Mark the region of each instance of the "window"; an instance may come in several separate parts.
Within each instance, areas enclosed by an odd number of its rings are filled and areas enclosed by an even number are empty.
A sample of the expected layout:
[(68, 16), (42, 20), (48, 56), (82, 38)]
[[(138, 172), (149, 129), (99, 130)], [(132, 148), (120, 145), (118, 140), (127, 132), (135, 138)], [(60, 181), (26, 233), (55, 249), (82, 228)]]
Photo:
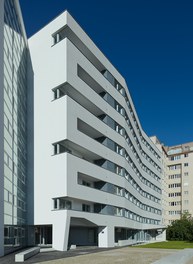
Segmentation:
[(122, 196), (122, 188), (121, 188), (117, 186), (116, 189), (116, 194)]
[(189, 204), (189, 200), (184, 200), (184, 204), (187, 205)]
[(92, 185), (88, 182), (84, 180), (82, 181), (82, 185), (89, 187)]
[(57, 199), (54, 199), (54, 209), (58, 209), (57, 203)]
[(184, 167), (187, 167), (188, 165), (188, 163), (184, 163)]
[(177, 155), (176, 156), (172, 156), (171, 155), (170, 160), (177, 160), (181, 159), (181, 155)]
[(122, 216), (122, 209), (118, 207), (116, 209), (116, 215), (118, 216)]
[(116, 153), (120, 154), (121, 156), (123, 153), (123, 148), (117, 144), (116, 145)]
[(188, 153), (186, 153), (185, 152), (184, 157), (188, 157)]
[(184, 191), (184, 195), (188, 195), (189, 192), (188, 191)]
[(4, 237), (9, 237), (9, 229), (10, 228), (6, 227), (4, 229)]
[(176, 206), (181, 205), (181, 201), (172, 201), (174, 202), (169, 202), (169, 206)]
[(65, 152), (70, 153), (71, 153), (71, 150), (70, 150), (63, 145), (63, 142), (60, 142), (53, 144), (53, 154), (55, 155), (60, 154)]
[(71, 201), (66, 200), (62, 199), (59, 199), (59, 208), (62, 209), (71, 209)]
[(169, 215), (177, 215), (181, 214), (181, 211), (169, 211)]
[(168, 184), (170, 185), (167, 187), (172, 188), (176, 188), (181, 187), (181, 183), (176, 183), (172, 184)]
[(51, 91), (53, 91), (53, 99), (55, 100), (65, 95), (64, 91), (62, 91), (62, 86), (60, 87)]
[(123, 175), (123, 169), (119, 166), (117, 164), (116, 169), (116, 173), (121, 176)]
[(90, 205), (86, 204), (82, 204), (82, 211), (86, 212), (90, 212), (91, 210)]
[(174, 175), (169, 175), (168, 178), (170, 179), (174, 179), (181, 178), (181, 174), (172, 174)]
[(57, 198), (53, 199), (53, 205), (54, 209), (60, 210), (61, 209), (71, 209), (72, 205), (71, 207), (71, 201), (67, 200), (63, 198)]
[(188, 176), (189, 174), (190, 173), (186, 172), (185, 171), (184, 176)]
[(169, 166), (169, 170), (175, 170), (180, 169), (181, 165), (180, 167), (180, 164), (175, 165)]
[(169, 192), (168, 197), (174, 197), (181, 196), (181, 192), (176, 192), (174, 193), (170, 193)]
[(60, 33), (59, 32), (57, 33), (53, 36), (53, 45), (57, 44), (61, 39)]

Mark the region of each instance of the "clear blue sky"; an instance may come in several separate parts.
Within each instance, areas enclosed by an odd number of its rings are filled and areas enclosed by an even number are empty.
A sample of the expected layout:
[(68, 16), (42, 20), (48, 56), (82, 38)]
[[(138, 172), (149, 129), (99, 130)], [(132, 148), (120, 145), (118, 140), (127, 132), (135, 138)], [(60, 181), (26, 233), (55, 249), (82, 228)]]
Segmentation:
[(147, 135), (157, 135), (161, 142), (169, 146), (193, 141), (193, 0), (187, 0), (106, 0), (33, 0), (29, 1), (25, 0), (20, 0), (27, 33), (29, 37), (62, 12), (67, 9), (100, 49), (125, 78), (131, 94), (142, 126)]

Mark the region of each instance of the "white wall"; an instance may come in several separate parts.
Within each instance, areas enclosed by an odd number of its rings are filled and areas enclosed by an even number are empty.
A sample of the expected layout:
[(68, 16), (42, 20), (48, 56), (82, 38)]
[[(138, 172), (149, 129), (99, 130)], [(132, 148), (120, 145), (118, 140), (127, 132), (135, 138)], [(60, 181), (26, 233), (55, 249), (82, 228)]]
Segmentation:
[[(71, 217), (88, 219), (90, 221), (101, 227), (99, 233), (99, 245), (103, 247), (114, 246), (114, 226), (129, 228), (155, 228), (158, 226), (144, 224), (121, 217), (103, 215), (78, 211), (53, 211), (53, 203), (52, 198), (63, 197), (70, 197), (72, 204), (74, 210), (81, 209), (81, 202), (84, 201), (88, 203), (103, 203), (120, 207), (124, 207), (137, 213), (145, 217), (152, 217), (159, 220), (160, 216), (146, 212), (122, 197), (100, 191), (95, 189), (87, 188), (77, 183), (77, 173), (81, 172), (102, 180), (113, 183), (129, 190), (143, 202), (154, 207), (160, 208), (160, 205), (154, 203), (146, 198), (140, 196), (128, 183), (124, 178), (82, 159), (66, 153), (53, 156), (52, 144), (66, 139), (72, 142), (82, 151), (82, 156), (84, 156), (84, 151), (90, 151), (90, 160), (93, 154), (97, 157), (109, 160), (120, 166), (125, 167), (136, 180), (136, 182), (150, 193), (160, 197), (158, 193), (143, 184), (138, 178), (125, 159), (96, 141), (77, 130), (77, 118), (79, 118), (106, 136), (112, 139), (125, 148), (131, 157), (135, 159), (134, 155), (121, 135), (114, 131), (87, 110), (85, 108), (89, 103), (105, 112), (126, 129), (128, 134), (131, 134), (123, 116), (122, 116), (111, 107), (107, 103), (77, 76), (77, 64), (81, 65), (97, 82), (123, 106), (126, 108), (125, 100), (121, 94), (119, 94), (86, 57), (67, 38), (52, 46), (52, 35), (59, 29), (65, 26), (67, 22), (79, 38), (78, 42), (81, 46), (81, 39), (93, 53), (127, 90), (124, 79), (115, 69), (71, 17), (70, 15), (65, 12), (41, 30), (29, 40), (33, 66), (35, 74), (34, 85), (34, 101), (35, 105), (34, 120), (34, 126), (35, 130), (34, 137), (35, 148), (34, 171), (34, 187), (35, 225), (46, 224), (53, 224), (53, 245), (56, 249), (63, 250), (67, 248), (68, 235), (70, 222)], [(81, 106), (67, 95), (57, 100), (53, 101), (53, 96), (52, 89), (67, 82), (71, 85), (70, 92), (80, 93), (85, 107)], [(141, 168), (138, 163), (138, 168), (145, 177), (158, 186), (160, 185), (146, 173)], [(138, 149), (136, 142), (132, 139), (134, 147)], [(130, 111), (127, 108), (128, 115), (132, 121)], [(153, 159), (156, 158), (147, 150), (146, 150)], [(126, 91), (130, 100), (131, 100), (128, 91)], [(134, 128), (136, 126), (132, 120)]]

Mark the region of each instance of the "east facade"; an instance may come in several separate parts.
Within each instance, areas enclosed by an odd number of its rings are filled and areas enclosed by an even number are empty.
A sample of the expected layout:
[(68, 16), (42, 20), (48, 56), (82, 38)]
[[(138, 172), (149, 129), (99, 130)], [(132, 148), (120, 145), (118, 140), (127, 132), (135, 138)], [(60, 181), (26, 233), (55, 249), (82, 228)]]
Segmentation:
[(17, 0), (9, 0), (0, 2), (0, 58), (2, 62), (0, 70), (1, 94), (0, 98), (1, 116), (0, 142), (3, 150), (0, 155), (0, 211), (0, 254), (3, 255), (28, 245), (43, 245), (51, 246), (57, 250), (66, 250), (74, 245), (95, 245), (101, 247), (111, 247), (146, 242), (165, 240), (165, 228), (162, 215), (162, 202), (163, 154), (143, 131), (127, 86), (125, 80), (92, 41), (67, 11), (59, 16), (39, 31), (27, 41), (20, 8)]
[(162, 154), (144, 132), (139, 121), (130, 95), (124, 79), (81, 28), (67, 11), (66, 11), (42, 29), (29, 39), (29, 44), (34, 72), (34, 154), (34, 223), (36, 227), (36, 244), (51, 244), (55, 249), (66, 250), (72, 245), (97, 245), (101, 247), (112, 247), (116, 245), (124, 245), (144, 241), (161, 240), (165, 239), (164, 227), (162, 223), (161, 189), (162, 167)]

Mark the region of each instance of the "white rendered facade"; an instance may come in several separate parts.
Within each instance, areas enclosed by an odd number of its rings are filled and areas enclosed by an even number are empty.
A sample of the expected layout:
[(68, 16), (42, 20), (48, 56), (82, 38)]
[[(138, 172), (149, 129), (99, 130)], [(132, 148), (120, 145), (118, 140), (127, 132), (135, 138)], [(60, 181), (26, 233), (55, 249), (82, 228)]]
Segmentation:
[(161, 210), (161, 153), (143, 131), (138, 118), (124, 79), (69, 14), (66, 11), (29, 39), (29, 44), (34, 72), (34, 128), (34, 224), (36, 228), (36, 244), (52, 244), (56, 250), (66, 250), (71, 245), (97, 245), (101, 247), (112, 247), (118, 244), (123, 245), (136, 241), (157, 240), (164, 240)]
[[(33, 225), (33, 209), (30, 201), (28, 204), (28, 199), (33, 202), (33, 189), (32, 185), (33, 179), (33, 73), (31, 65), (27, 41), (19, 4), (17, 0), (1, 0), (0, 3), (0, 91), (0, 142), (1, 149), (0, 156), (0, 256), (18, 249), (27, 245), (28, 224)], [(31, 188), (27, 190), (27, 186), (31, 184)]]
[(162, 197), (161, 201), (162, 207), (162, 224), (166, 226), (168, 225), (168, 221), (167, 217), (168, 213), (168, 203), (169, 205), (168, 196), (168, 186), (167, 177), (168, 179), (167, 170), (167, 155), (163, 147), (163, 145), (156, 136), (155, 136), (150, 137), (150, 138), (154, 144), (155, 144), (162, 154), (162, 182), (161, 186), (162, 190)]

